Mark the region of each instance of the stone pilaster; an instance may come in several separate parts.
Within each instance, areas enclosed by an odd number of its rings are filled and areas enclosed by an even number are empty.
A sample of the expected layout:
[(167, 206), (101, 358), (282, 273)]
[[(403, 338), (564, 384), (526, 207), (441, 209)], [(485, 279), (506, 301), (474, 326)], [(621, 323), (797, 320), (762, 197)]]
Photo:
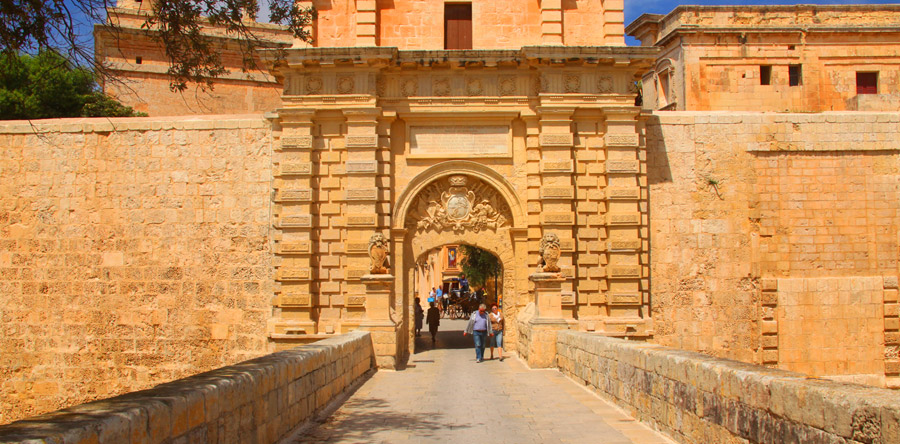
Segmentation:
[(603, 37), (606, 45), (620, 44), (624, 44), (625, 29), (624, 18), (624, 0), (603, 0), (604, 15), (603, 28)]
[(534, 315), (528, 322), (530, 337), (526, 345), (528, 349), (524, 354), (529, 365), (534, 368), (543, 368), (556, 366), (556, 335), (558, 331), (570, 328), (569, 322), (563, 318), (562, 299), (562, 288), (567, 279), (557, 273), (533, 273), (529, 278), (534, 285), (535, 311)]
[(883, 283), (884, 323), (885, 365), (885, 375), (886, 387), (894, 389), (900, 388), (900, 357), (898, 357), (900, 349), (900, 304), (898, 304), (898, 280), (897, 276), (884, 276)]
[(605, 148), (606, 184), (604, 189), (606, 208), (605, 228), (607, 240), (606, 259), (607, 315), (605, 330), (608, 334), (627, 336), (647, 336), (652, 334), (649, 307), (649, 274), (647, 194), (646, 156), (637, 127), (639, 110), (635, 107), (603, 108), (606, 119), (606, 131), (603, 142)]
[(779, 340), (778, 333), (778, 323), (776, 311), (778, 300), (778, 280), (773, 278), (761, 279), (760, 294), (760, 309), (761, 349), (761, 363), (766, 366), (777, 367), (779, 360), (779, 355), (778, 344)]
[(563, 21), (562, 0), (540, 0), (541, 16), (542, 45), (563, 45)]
[(361, 277), (361, 281), (365, 287), (365, 294), (364, 298), (365, 314), (359, 325), (360, 330), (371, 331), (377, 366), (383, 368), (396, 368), (399, 363), (398, 358), (398, 324), (394, 318), (392, 304), (392, 296), (394, 284), (394, 276), (385, 274), (376, 275), (368, 274)]
[(366, 47), (364, 46), (372, 47), (377, 46), (377, 30), (378, 24), (377, 19), (378, 17), (377, 4), (376, 0), (356, 0), (356, 7), (357, 11), (355, 15), (356, 19), (356, 46)]
[(314, 308), (318, 302), (312, 284), (317, 278), (317, 273), (311, 262), (311, 257), (317, 246), (311, 234), (314, 221), (312, 206), (316, 196), (312, 186), (312, 176), (316, 169), (312, 158), (313, 136), (313, 111), (291, 110), (280, 113), (282, 130), (280, 140), (276, 141), (273, 189), (274, 246), (276, 273), (274, 315), (269, 324), (269, 336), (277, 342), (287, 345), (311, 341), (308, 336), (317, 333), (317, 319)]
[[(378, 110), (373, 108), (343, 110), (343, 114), (346, 120), (346, 134), (344, 141), (346, 152), (346, 160), (343, 166), (343, 171), (346, 175), (340, 198), (342, 201), (344, 250), (343, 275), (346, 298), (346, 315), (342, 324), (349, 331), (357, 325), (360, 295), (365, 294), (366, 288), (360, 281), (361, 276), (371, 273), (368, 252), (368, 241), (374, 233), (388, 234), (381, 231), (384, 225), (378, 213), (378, 203), (382, 196), (382, 192), (377, 183), (380, 167), (377, 157), (378, 141), (377, 126)], [(393, 263), (389, 260), (387, 265), (390, 270)]]
[[(573, 152), (574, 138), (572, 131), (572, 122), (573, 108), (540, 107), (540, 134), (538, 140), (540, 148), (540, 182), (539, 195), (541, 236), (551, 232), (559, 236), (561, 253), (559, 264), (562, 275), (570, 278), (575, 277), (574, 259), (575, 249), (574, 227), (576, 223), (575, 203), (574, 162)], [(563, 317), (573, 320), (576, 303), (576, 294), (571, 279), (562, 283), (561, 291), (562, 297), (561, 303), (565, 308)]]

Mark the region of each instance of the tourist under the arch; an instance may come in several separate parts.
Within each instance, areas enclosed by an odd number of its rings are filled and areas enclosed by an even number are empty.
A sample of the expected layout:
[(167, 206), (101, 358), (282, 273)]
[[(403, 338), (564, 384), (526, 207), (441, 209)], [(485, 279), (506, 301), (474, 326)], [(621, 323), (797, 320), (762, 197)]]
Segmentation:
[(486, 342), (488, 337), (493, 337), (493, 332), (490, 320), (486, 310), (485, 304), (480, 304), (477, 311), (472, 314), (463, 335), (471, 334), (473, 336), (476, 354), (476, 362), (479, 363), (483, 362), (484, 353)]

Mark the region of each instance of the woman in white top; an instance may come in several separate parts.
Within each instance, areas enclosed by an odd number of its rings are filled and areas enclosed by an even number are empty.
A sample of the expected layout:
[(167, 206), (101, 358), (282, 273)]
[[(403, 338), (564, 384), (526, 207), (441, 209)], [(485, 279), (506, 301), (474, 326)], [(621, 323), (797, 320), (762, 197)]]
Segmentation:
[(500, 313), (497, 305), (493, 303), (489, 317), (494, 334), (492, 339), (493, 339), (491, 346), (491, 355), (490, 360), (494, 359), (494, 351), (495, 345), (498, 349), (499, 359), (502, 362), (504, 358), (502, 354), (503, 340), (503, 334), (505, 319), (501, 313)]

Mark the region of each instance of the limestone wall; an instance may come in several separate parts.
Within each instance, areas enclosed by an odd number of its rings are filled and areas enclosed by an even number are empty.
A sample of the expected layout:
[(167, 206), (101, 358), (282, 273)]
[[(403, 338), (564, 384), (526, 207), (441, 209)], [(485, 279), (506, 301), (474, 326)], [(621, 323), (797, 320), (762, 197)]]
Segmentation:
[(900, 179), (900, 143), (896, 136), (898, 113), (761, 114), (757, 113), (658, 112), (647, 123), (652, 309), (657, 343), (821, 376), (856, 375), (859, 382), (891, 384), (897, 374), (896, 287), (900, 193), (896, 185)]
[(808, 378), (804, 375), (652, 345), (572, 331), (559, 332), (557, 346), (559, 367), (564, 373), (625, 408), (634, 418), (648, 423), (682, 443), (724, 443), (737, 442), (768, 443), (814, 442), (891, 443), (900, 442), (900, 394), (887, 390)]
[[(200, 31), (203, 36), (211, 39), (210, 44), (226, 71), (219, 76), (212, 88), (191, 83), (184, 92), (170, 90), (171, 79), (168, 75), (169, 61), (162, 46), (144, 26), (148, 16), (149, 2), (120, 1), (116, 7), (107, 8), (110, 22), (118, 24), (118, 29), (99, 23), (94, 30), (95, 58), (116, 76), (116, 80), (103, 84), (104, 91), (123, 103), (151, 116), (166, 116), (241, 113), (261, 113), (277, 109), (281, 103), (282, 84), (268, 72), (266, 65), (258, 55), (253, 55), (254, 66), (245, 66), (246, 53), (241, 48), (238, 40), (221, 26), (205, 24)], [(289, 47), (293, 39), (291, 32), (282, 26), (264, 23), (244, 22), (263, 47)]]
[[(530, 45), (553, 44), (575, 46), (610, 45), (624, 46), (624, 0), (575, 0), (567, 2), (552, 2), (533, 0), (508, 0), (503, 2), (472, 2), (472, 48), (477, 49), (516, 49)], [(313, 6), (319, 11), (314, 29), (314, 47), (374, 46), (395, 47), (402, 49), (444, 49), (444, 2), (432, 2), (412, 0), (371, 0), (355, 2), (320, 0), (301, 0), (299, 4)]]
[(91, 403), (0, 427), (0, 443), (60, 442), (112, 444), (180, 442), (201, 443), (273, 443), (284, 438), (323, 408), (373, 367), (372, 341), (368, 333), (354, 332), (187, 378), (160, 385), (151, 389)]
[(271, 180), (271, 129), (261, 116), (212, 116), (187, 119), (67, 119), (42, 122), (7, 122), (0, 126), (0, 376), (0, 423), (138, 389), (266, 354), (266, 321), (271, 315), (273, 269), (268, 241)]

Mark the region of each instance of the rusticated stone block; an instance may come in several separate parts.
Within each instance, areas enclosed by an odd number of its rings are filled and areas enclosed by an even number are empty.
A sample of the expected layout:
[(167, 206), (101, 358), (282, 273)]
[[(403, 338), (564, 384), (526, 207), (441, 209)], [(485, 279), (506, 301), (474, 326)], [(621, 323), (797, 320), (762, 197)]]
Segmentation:
[(778, 293), (766, 291), (761, 293), (761, 304), (765, 306), (776, 306), (778, 302)]

